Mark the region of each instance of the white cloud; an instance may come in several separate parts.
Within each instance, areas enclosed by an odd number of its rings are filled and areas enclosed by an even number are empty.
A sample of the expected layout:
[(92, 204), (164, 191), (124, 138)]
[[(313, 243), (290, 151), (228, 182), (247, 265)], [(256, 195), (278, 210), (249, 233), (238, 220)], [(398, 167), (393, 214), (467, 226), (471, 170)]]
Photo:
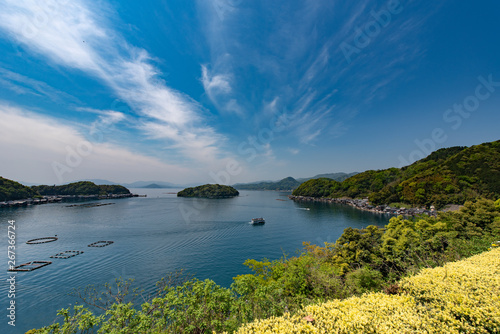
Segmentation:
[[(0, 132), (2, 136), (0, 142), (2, 176), (21, 181), (33, 181), (52, 184), (83, 179), (101, 178), (119, 182), (133, 181), (143, 179), (155, 179), (176, 182), (188, 182), (190, 175), (190, 170), (180, 166), (171, 165), (154, 158), (132, 152), (122, 147), (106, 143), (90, 142), (74, 128), (51, 118), (42, 116), (19, 108), (0, 103)], [(175, 174), (175, 180), (170, 179)]]
[(0, 25), (14, 40), (27, 45), (38, 52), (47, 56), (58, 63), (62, 62), (71, 67), (100, 72), (101, 68), (97, 61), (99, 57), (90, 44), (104, 46), (102, 42), (109, 38), (92, 17), (92, 13), (80, 1), (69, 1), (62, 3), (52, 0), (42, 2), (26, 0), (16, 1), (4, 0), (0, 8)]
[(301, 137), (300, 135), (300, 140), (301, 142), (306, 144), (311, 142), (317, 138), (321, 133), (321, 130), (319, 129), (313, 132), (304, 132), (304, 133)]
[(227, 75), (215, 75), (211, 76), (208, 72), (207, 66), (202, 65), (202, 82), (205, 90), (212, 100), (216, 94), (228, 94), (232, 91), (229, 83), (229, 79)]
[(151, 58), (145, 50), (130, 46), (114, 31), (108, 27), (106, 14), (109, 12), (95, 3), (90, 8), (86, 2), (74, 0), (62, 3), (55, 1), (46, 1), (42, 2), (23, 0), (19, 1), (7, 0), (0, 3), (0, 27), (17, 42), (23, 44), (43, 57), (49, 58), (54, 64), (79, 70), (97, 78), (106, 84), (141, 117), (142, 128), (147, 133), (163, 133), (154, 137), (166, 139), (185, 156), (197, 160), (197, 156), (190, 151), (194, 145), (205, 163), (209, 155), (216, 156), (222, 153), (216, 148), (217, 142), (213, 140), (207, 141), (207, 136), (216, 140), (224, 138), (204, 123), (201, 114), (202, 108), (198, 103), (186, 95), (168, 87), (159, 77), (160, 73), (151, 63)]
[(116, 124), (126, 119), (126, 117), (123, 113), (111, 110), (105, 110), (107, 111), (102, 111), (102, 113), (95, 122), (93, 122), (91, 126), (90, 133), (92, 135), (98, 131), (102, 131), (102, 129), (108, 129), (112, 127)]
[(201, 80), (205, 91), (208, 97), (217, 109), (224, 111), (227, 111), (235, 113), (241, 116), (243, 115), (243, 110), (236, 100), (233, 96), (233, 90), (231, 85), (232, 81), (232, 75), (227, 73), (218, 73), (214, 74), (210, 72), (206, 65), (202, 65), (202, 76)]

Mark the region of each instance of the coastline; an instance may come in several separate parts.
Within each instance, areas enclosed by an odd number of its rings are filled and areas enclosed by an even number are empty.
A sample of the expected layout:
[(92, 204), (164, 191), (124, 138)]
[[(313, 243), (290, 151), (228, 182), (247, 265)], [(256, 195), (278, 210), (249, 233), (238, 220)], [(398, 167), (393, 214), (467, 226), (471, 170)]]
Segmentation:
[(128, 194), (119, 194), (97, 195), (67, 195), (45, 196), (41, 198), (33, 199), (34, 198), (27, 199), (7, 201), (0, 202), (0, 208), (13, 207), (18, 207), (34, 205), (38, 205), (52, 203), (58, 203), (66, 201), (91, 200), (117, 199), (124, 198), (137, 197), (141, 197), (139, 195), (130, 193)]
[(374, 213), (409, 216), (414, 216), (424, 214), (430, 216), (436, 216), (437, 211), (433, 210), (429, 210), (422, 208), (399, 208), (391, 207), (387, 205), (380, 205), (376, 206), (370, 205), (367, 198), (363, 199), (337, 198), (314, 197), (300, 196), (289, 195), (288, 198), (291, 200), (299, 202), (312, 202), (329, 203), (333, 203), (352, 206), (357, 209)]

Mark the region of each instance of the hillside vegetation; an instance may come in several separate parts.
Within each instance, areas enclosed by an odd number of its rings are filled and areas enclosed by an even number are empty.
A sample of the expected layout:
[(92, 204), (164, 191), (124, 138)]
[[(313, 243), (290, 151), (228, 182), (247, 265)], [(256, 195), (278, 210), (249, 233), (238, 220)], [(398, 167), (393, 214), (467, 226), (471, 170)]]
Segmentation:
[(342, 172), (338, 172), (336, 173), (329, 173), (319, 174), (313, 177), (302, 179), (298, 179), (299, 182), (304, 182), (311, 179), (323, 178), (327, 178), (335, 180), (341, 182), (348, 178), (360, 173), (356, 172), (346, 173)]
[(32, 198), (46, 196), (53, 196), (72, 195), (76, 196), (95, 195), (122, 194), (130, 194), (130, 191), (126, 188), (120, 185), (97, 185), (89, 181), (83, 181), (57, 186), (44, 185), (28, 187), (14, 181), (1, 177), (0, 178), (0, 201), (8, 201)]
[(97, 185), (92, 182), (88, 181), (83, 181), (57, 186), (55, 185), (51, 186), (47, 185), (33, 186), (32, 189), (38, 193), (43, 196), (70, 195), (75, 195), (79, 196), (86, 195), (97, 195), (120, 194), (130, 194), (130, 191), (126, 188), (122, 186), (118, 185)]
[(346, 300), (335, 300), (316, 305), (311, 305), (293, 315), (287, 315), (257, 321), (242, 327), (236, 333), (240, 334), (281, 333), (285, 334), (300, 333), (388, 333), (415, 333), (419, 332), (434, 333), (497, 333), (500, 329), (500, 300), (497, 296), (500, 292), (500, 248), (457, 262), (447, 264), (442, 267), (424, 270), (416, 276), (404, 279), (400, 283), (401, 292), (395, 296), (382, 293), (369, 293), (359, 297), (353, 297)]
[(208, 184), (199, 186), (187, 188), (177, 193), (177, 197), (190, 197), (213, 198), (225, 198), (238, 196), (240, 194), (237, 190), (230, 186), (215, 184)]
[[(157, 294), (140, 305), (134, 304), (132, 296), (126, 296), (131, 282), (117, 281), (118, 286), (97, 290), (92, 286), (77, 293), (88, 306), (80, 305), (59, 311), (60, 322), (30, 332), (35, 333), (188, 333), (238, 332), (243, 333), (388, 333), (415, 332), (424, 328), (437, 333), (498, 333), (500, 329), (500, 288), (498, 278), (500, 267), (498, 250), (461, 262), (447, 264), (487, 251), (500, 236), (500, 200), (477, 199), (466, 203), (459, 212), (439, 213), (437, 217), (426, 217), (411, 219), (393, 217), (385, 228), (370, 226), (364, 229), (347, 228), (337, 241), (319, 246), (306, 243), (301, 255), (272, 261), (247, 260), (245, 263), (253, 273), (236, 276), (230, 288), (225, 288), (208, 279), (202, 281), (176, 274), (168, 276), (160, 282)], [(102, 309), (97, 316), (89, 306)], [(416, 276), (407, 280), (402, 278), (421, 272)]]
[(17, 182), (1, 177), (0, 178), (0, 201), (5, 201), (18, 200), (23, 199), (32, 198), (39, 195), (37, 191), (29, 187), (23, 185)]
[(243, 190), (292, 190), (297, 188), (301, 183), (292, 177), (288, 177), (276, 182), (265, 182), (245, 184), (238, 184), (234, 185), (235, 188)]
[(300, 185), (292, 194), (298, 196), (338, 198), (342, 197), (357, 198), (368, 197), (373, 205), (396, 203), (405, 203), (417, 206), (427, 206), (434, 205), (439, 208), (447, 204), (462, 204), (479, 196), (492, 199), (500, 197), (500, 140), (470, 147), (454, 147), (437, 150), (425, 158), (403, 168), (391, 168), (383, 170), (371, 170), (353, 176), (341, 182), (325, 178), (309, 180)]

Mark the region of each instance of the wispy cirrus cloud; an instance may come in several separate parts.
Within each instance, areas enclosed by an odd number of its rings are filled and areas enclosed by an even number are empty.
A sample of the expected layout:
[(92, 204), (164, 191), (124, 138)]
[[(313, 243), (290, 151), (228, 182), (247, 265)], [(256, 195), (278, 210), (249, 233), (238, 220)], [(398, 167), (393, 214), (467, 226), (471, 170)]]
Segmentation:
[(68, 93), (58, 90), (44, 82), (38, 81), (15, 72), (0, 67), (0, 85), (20, 95), (32, 95), (46, 98), (54, 102), (58, 103), (64, 100), (71, 101), (75, 103), (79, 102), (77, 98), (68, 94)]
[(241, 116), (243, 116), (244, 111), (237, 101), (235, 97), (232, 95), (233, 91), (231, 84), (233, 80), (232, 75), (227, 73), (222, 73), (214, 74), (204, 65), (201, 66), (202, 72), (202, 78), (201, 78), (204, 89), (207, 95), (216, 108), (223, 111), (233, 112)]
[[(169, 145), (179, 151), (182, 155), (192, 160), (202, 156), (205, 163), (210, 155), (213, 163), (222, 152), (217, 147), (225, 138), (203, 122), (201, 105), (188, 96), (167, 86), (165, 82), (160, 78), (161, 74), (153, 64), (153, 60), (146, 50), (129, 45), (112, 27), (108, 17), (115, 15), (110, 9), (94, 3), (91, 8), (85, 1), (72, 1), (68, 2), (48, 1), (41, 2), (25, 0), (21, 1), (5, 0), (0, 5), (0, 28), (14, 40), (40, 56), (50, 60), (54, 66), (77, 70), (97, 79), (114, 91), (117, 97), (129, 104), (138, 118), (139, 127), (147, 134), (167, 141)], [(116, 119), (117, 114), (107, 114), (109, 120)]]
[(77, 108), (78, 111), (88, 112), (98, 115), (97, 119), (93, 122), (91, 124), (88, 131), (91, 137), (92, 136), (99, 132), (103, 132), (103, 130), (108, 133), (112, 130), (116, 131), (115, 126), (123, 121), (127, 120), (127, 116), (123, 113), (119, 111), (113, 110), (99, 110), (91, 108)]
[(202, 66), (202, 76), (203, 86), (212, 99), (213, 95), (218, 93), (227, 94), (231, 92), (231, 88), (229, 83), (229, 79), (227, 76), (219, 74), (217, 75), (210, 75), (206, 66)]
[[(265, 113), (267, 104), (278, 96), (282, 110), (287, 110), (296, 121), (291, 124), (291, 132), (299, 135), (298, 142), (312, 143), (324, 134), (336, 138), (348, 132), (348, 122), (378, 98), (383, 99), (394, 82), (408, 71), (399, 71), (401, 67), (412, 69), (425, 51), (425, 47), (414, 37), (421, 29), (434, 10), (426, 11), (425, 6), (415, 9), (412, 2), (401, 2), (402, 14), (392, 16), (389, 24), (370, 40), (369, 45), (360, 52), (352, 63), (347, 62), (339, 46), (344, 42), (351, 42), (358, 30), (375, 20), (373, 13), (387, 10), (389, 4), (365, 0), (354, 3), (344, 3), (318, 0), (277, 2), (256, 1), (251, 4), (226, 0), (198, 1), (199, 11), (204, 13), (204, 30), (210, 50), (210, 57), (203, 71), (211, 66), (210, 76), (206, 77), (205, 91), (211, 96), (216, 86), (219, 93), (238, 97), (239, 105), (253, 106), (252, 118), (265, 118), (255, 114)], [(218, 81), (219, 85), (210, 86), (211, 78), (231, 78), (231, 90), (227, 89), (226, 81)], [(213, 8), (222, 8), (224, 13), (222, 19)], [(325, 131), (331, 127), (337, 127), (335, 131)]]

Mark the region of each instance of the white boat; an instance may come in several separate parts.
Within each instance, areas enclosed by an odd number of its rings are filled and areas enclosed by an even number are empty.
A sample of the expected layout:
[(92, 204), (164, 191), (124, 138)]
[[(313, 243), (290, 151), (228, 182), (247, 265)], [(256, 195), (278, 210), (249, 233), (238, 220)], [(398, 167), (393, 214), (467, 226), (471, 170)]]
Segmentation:
[(251, 224), (255, 225), (264, 224), (265, 222), (264, 218), (252, 218)]

